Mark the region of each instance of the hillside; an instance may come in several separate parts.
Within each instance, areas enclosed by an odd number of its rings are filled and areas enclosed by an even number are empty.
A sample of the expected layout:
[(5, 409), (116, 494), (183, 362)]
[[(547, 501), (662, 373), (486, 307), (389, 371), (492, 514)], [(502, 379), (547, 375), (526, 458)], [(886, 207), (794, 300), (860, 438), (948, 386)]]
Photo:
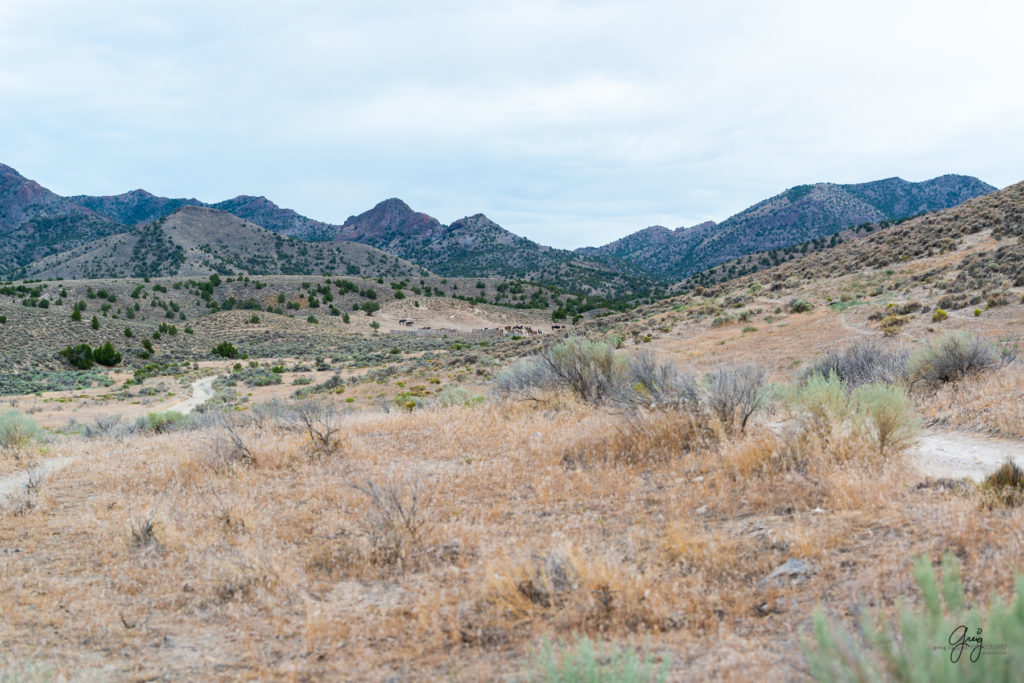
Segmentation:
[[(631, 299), (649, 297), (656, 283), (640, 268), (604, 254), (585, 259), (570, 251), (550, 248), (511, 233), (479, 213), (444, 226), (432, 216), (416, 212), (399, 199), (388, 199), (339, 226), (312, 219), (277, 205), (265, 197), (241, 196), (210, 205), (194, 199), (158, 197), (142, 189), (111, 196), (79, 195), (65, 199), (33, 183), (29, 189), (9, 190), (8, 196), (25, 195), (36, 199), (1, 202), (0, 207), (10, 214), (5, 222), (18, 230), (7, 243), (0, 243), (0, 276), (15, 277), (53, 275), (68, 277), (115, 277), (130, 274), (240, 270), (249, 273), (296, 272), (305, 267), (314, 269), (303, 272), (367, 267), (385, 273), (398, 260), (407, 259), (440, 274), (455, 277), (506, 277), (546, 282), (564, 290), (601, 299)], [(225, 245), (226, 251), (198, 254), (201, 237), (187, 237), (185, 251), (158, 249), (165, 237), (146, 224), (166, 218), (187, 206), (220, 210), (280, 235), (310, 242), (307, 247), (286, 247), (280, 254), (264, 235), (258, 242), (271, 250), (243, 255), (234, 245)], [(152, 259), (128, 266), (128, 254), (143, 253), (153, 248)], [(34, 201), (39, 219), (26, 223), (26, 207)], [(365, 248), (376, 248), (392, 255), (385, 266), (382, 256)], [(86, 244), (100, 237), (116, 236), (102, 243)], [(315, 246), (330, 241), (334, 246)], [(18, 246), (28, 242), (28, 251)], [(106, 265), (117, 269), (104, 272)], [(11, 169), (13, 176), (27, 183)]]
[(171, 198), (156, 196), (140, 188), (120, 195), (102, 196), (76, 195), (67, 199), (76, 204), (124, 225), (131, 226), (149, 222), (167, 216), (186, 205), (204, 206), (202, 202), (193, 198)]
[(26, 263), (119, 231), (123, 229), (115, 222), (52, 192), (35, 182), (25, 178), (12, 168), (0, 163), (0, 276), (16, 274)]
[(581, 254), (613, 256), (640, 266), (661, 279), (677, 280), (709, 267), (755, 252), (783, 248), (806, 241), (830, 236), (843, 229), (861, 224), (896, 220), (917, 214), (954, 207), (969, 199), (992, 192), (994, 188), (972, 177), (948, 175), (918, 183), (893, 178), (860, 184), (842, 185), (827, 183), (798, 186), (761, 202), (718, 224), (709, 222), (689, 229), (682, 228), (671, 230), (656, 225), (601, 247), (576, 250)]
[(262, 196), (256, 197), (243, 195), (211, 205), (212, 208), (224, 211), (257, 224), (275, 233), (307, 241), (327, 241), (336, 239), (338, 226), (333, 225), (305, 217), (290, 209), (284, 209)]
[(1003, 291), (1011, 287), (1024, 287), (1024, 181), (943, 211), (911, 219), (897, 225), (864, 233), (860, 239), (850, 239), (834, 247), (821, 249), (747, 277), (776, 282), (779, 289), (808, 281), (822, 282), (866, 269), (881, 269), (931, 259), (936, 261), (914, 278), (941, 295), (939, 305), (945, 309), (955, 310), (984, 303), (993, 297), (998, 301)]
[(423, 270), (415, 265), (369, 246), (347, 242), (306, 242), (280, 236), (255, 224), (219, 210), (187, 205), (166, 217), (124, 233), (110, 236), (31, 263), (25, 270), (30, 276), (40, 278), (62, 277), (67, 279), (158, 276), (204, 276), (212, 273), (285, 274), (315, 273), (385, 275), (396, 277), (419, 276)]
[(445, 225), (426, 214), (415, 212), (401, 200), (393, 198), (379, 203), (373, 209), (348, 219), (338, 233), (339, 238), (372, 245), (420, 264), (442, 275), (470, 277), (494, 276), (527, 279), (554, 284), (566, 290), (611, 297), (648, 296), (654, 284), (642, 270), (613, 258), (587, 259), (573, 252), (541, 245), (508, 231), (482, 214), (472, 215)]

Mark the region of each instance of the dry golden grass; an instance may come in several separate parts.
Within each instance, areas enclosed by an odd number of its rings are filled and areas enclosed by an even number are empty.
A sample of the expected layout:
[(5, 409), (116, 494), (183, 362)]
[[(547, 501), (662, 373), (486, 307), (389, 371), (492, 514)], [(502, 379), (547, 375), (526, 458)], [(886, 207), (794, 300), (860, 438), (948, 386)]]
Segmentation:
[(1024, 438), (1024, 364), (1017, 362), (1006, 368), (969, 377), (962, 381), (946, 385), (920, 399), (922, 415), (934, 424), (961, 429), (981, 431), (994, 435), (1015, 438)]
[[(1021, 510), (982, 509), (976, 496), (914, 486), (916, 479), (898, 462), (855, 457), (856, 445), (839, 433), (826, 442), (755, 424), (737, 438), (718, 435), (672, 450), (672, 440), (694, 432), (663, 413), (635, 419), (625, 432), (623, 416), (565, 401), (349, 417), (346, 446), (330, 458), (310, 458), (305, 433), (277, 422), (241, 430), (255, 462), (225, 467), (209, 432), (130, 437), (123, 441), (69, 440), (62, 448), (78, 459), (45, 482), (32, 510), (0, 516), (0, 578), (0, 646), (9, 667), (35, 663), (67, 678), (389, 678), (480, 680), (525, 674), (541, 635), (567, 639), (577, 631), (634, 644), (648, 637), (654, 653), (672, 653), (674, 678), (789, 679), (806, 675), (796, 638), (818, 602), (842, 614), (860, 604), (891, 606), (897, 596), (912, 595), (911, 557), (950, 550), (962, 556), (970, 593), (1009, 592), (1013, 568), (1022, 567)], [(809, 562), (814, 573), (798, 579), (766, 583), (765, 576), (791, 556)], [(367, 494), (370, 481), (409, 512), (415, 488), (419, 504), (408, 525), (397, 510)], [(623, 457), (641, 447), (659, 453), (653, 458)]]

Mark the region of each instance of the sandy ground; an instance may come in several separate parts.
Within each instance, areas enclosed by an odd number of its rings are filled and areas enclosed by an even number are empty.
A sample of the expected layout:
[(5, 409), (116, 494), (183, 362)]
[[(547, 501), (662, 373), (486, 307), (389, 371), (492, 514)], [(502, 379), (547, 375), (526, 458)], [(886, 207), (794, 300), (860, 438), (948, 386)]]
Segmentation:
[(217, 377), (213, 376), (198, 380), (192, 383), (192, 396), (188, 399), (178, 403), (170, 407), (169, 411), (178, 412), (184, 414), (188, 414), (214, 396), (213, 383)]
[(1009, 460), (1024, 467), (1024, 442), (1014, 440), (991, 438), (960, 432), (945, 432), (929, 431), (922, 436), (912, 456), (918, 469), (927, 476), (938, 478), (961, 479), (965, 477), (979, 482)]

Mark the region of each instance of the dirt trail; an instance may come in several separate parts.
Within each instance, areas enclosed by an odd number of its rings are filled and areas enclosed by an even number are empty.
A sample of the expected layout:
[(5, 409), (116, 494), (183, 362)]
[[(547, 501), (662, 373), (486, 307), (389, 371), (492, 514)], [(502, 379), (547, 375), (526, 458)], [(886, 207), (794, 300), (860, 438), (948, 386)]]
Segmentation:
[[(26, 471), (0, 478), (0, 505), (17, 495), (33, 480), (37, 481), (62, 468), (73, 459), (69, 456), (60, 456), (39, 461), (31, 465)], [(191, 412), (213, 396), (214, 392), (212, 385), (216, 377), (209, 377), (194, 381), (192, 387), (193, 394), (191, 398), (172, 406), (169, 410), (187, 414)]]
[(188, 414), (214, 396), (213, 382), (217, 377), (209, 377), (192, 382), (192, 396), (188, 399), (172, 406), (167, 410), (184, 414)]
[(993, 438), (961, 432), (926, 431), (912, 453), (914, 463), (922, 474), (930, 477), (955, 479), (964, 478), (980, 481), (1009, 459), (1024, 467), (1024, 441)]

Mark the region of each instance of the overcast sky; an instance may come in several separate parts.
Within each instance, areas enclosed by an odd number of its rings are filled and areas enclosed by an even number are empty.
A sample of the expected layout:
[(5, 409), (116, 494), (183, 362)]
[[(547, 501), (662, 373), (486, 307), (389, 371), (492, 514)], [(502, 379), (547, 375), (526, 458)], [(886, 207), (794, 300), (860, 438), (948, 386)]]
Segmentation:
[(114, 194), (141, 187), (157, 194), (217, 201), (241, 194), (261, 195), (316, 219), (339, 222), (393, 195), (445, 222), (479, 212), (538, 242), (566, 247), (601, 244), (653, 223), (674, 227), (722, 219), (790, 186), (817, 181), (858, 182), (893, 176), (917, 181), (952, 172), (974, 175), (1001, 188), (1024, 179), (1024, 4), (1023, 0), (803, 2), (686, 1), (344, 2), (138, 2), (0, 0), (0, 160), (60, 194)]

